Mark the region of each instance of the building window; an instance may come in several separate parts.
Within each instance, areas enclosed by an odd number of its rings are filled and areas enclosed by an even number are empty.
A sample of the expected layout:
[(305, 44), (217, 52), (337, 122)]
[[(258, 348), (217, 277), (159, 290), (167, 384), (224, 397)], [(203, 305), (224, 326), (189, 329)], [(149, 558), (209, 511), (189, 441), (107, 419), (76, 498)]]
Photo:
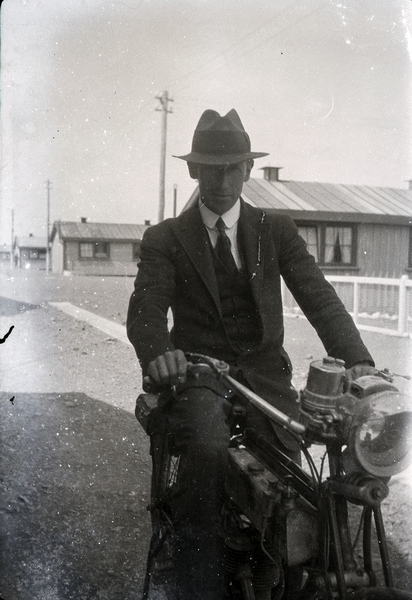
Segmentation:
[(102, 258), (104, 259), (109, 258), (109, 243), (103, 242), (97, 242), (93, 244), (94, 256), (96, 258)]
[(30, 249), (29, 252), (29, 259), (38, 259), (39, 257), (39, 251), (35, 249)]
[(322, 266), (354, 266), (356, 263), (356, 229), (354, 225), (328, 224), (299, 224), (298, 229), (301, 236), (306, 242), (308, 250), (314, 257), (317, 263)]
[(94, 258), (101, 259), (105, 259), (109, 258), (109, 243), (105, 242), (81, 242), (79, 245), (79, 252), (80, 258), (85, 259), (90, 259)]
[(353, 242), (352, 239), (352, 227), (344, 226), (346, 227), (337, 226), (333, 227), (325, 226), (325, 243), (324, 264), (331, 265), (349, 265), (353, 264), (352, 255)]
[(93, 258), (93, 243), (89, 242), (84, 242), (80, 243), (80, 258)]
[(307, 246), (308, 251), (314, 256), (316, 262), (319, 262), (319, 254), (320, 250), (319, 237), (319, 231), (318, 227), (314, 226), (299, 226), (298, 229), (301, 236), (305, 241)]

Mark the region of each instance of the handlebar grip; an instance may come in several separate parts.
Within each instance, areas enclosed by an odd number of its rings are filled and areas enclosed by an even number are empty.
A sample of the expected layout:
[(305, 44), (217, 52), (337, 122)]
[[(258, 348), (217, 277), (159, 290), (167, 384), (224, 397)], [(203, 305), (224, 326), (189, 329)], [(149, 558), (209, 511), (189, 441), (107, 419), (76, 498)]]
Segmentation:
[(159, 394), (163, 392), (168, 392), (173, 388), (169, 385), (165, 385), (157, 384), (150, 376), (146, 376), (143, 378), (143, 382), (142, 386), (145, 393), (154, 394)]

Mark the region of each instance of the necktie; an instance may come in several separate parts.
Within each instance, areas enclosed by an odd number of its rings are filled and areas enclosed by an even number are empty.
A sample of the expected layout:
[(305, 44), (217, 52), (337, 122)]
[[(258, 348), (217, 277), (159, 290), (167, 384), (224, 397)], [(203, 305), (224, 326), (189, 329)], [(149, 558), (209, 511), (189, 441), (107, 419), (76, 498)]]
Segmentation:
[(216, 246), (216, 251), (219, 258), (228, 271), (232, 275), (236, 275), (238, 271), (231, 249), (231, 242), (225, 231), (226, 227), (224, 222), (220, 216), (216, 224), (219, 234)]

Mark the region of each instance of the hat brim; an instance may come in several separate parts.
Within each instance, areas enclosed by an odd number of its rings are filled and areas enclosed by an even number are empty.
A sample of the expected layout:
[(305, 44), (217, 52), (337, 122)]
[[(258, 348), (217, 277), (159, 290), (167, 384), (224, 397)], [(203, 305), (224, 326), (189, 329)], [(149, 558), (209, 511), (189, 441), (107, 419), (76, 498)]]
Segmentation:
[(199, 164), (217, 165), (228, 164), (232, 164), (266, 156), (270, 153), (252, 152), (233, 154), (220, 155), (212, 154), (207, 154), (195, 152), (192, 152), (186, 155), (180, 156), (172, 155), (176, 158), (189, 162)]

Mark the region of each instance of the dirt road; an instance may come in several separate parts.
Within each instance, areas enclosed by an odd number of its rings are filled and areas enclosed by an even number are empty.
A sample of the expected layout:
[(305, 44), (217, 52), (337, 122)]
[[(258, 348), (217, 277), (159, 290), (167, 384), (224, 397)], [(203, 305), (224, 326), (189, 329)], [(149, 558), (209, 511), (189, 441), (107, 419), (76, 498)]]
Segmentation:
[[(50, 306), (49, 302), (68, 302), (123, 325), (133, 282), (131, 278), (67, 277), (22, 271), (0, 273), (0, 338), (14, 325), (9, 337), (0, 347), (2, 392), (0, 398), (1, 437), (1, 459), (0, 474), (3, 491), (0, 502), (2, 563), (0, 574), (0, 597), (4, 600), (131, 600), (140, 597), (149, 532), (149, 520), (146, 510), (150, 471), (148, 444), (134, 417), (134, 402), (142, 386), (134, 352), (130, 346), (84, 322), (77, 320)], [(410, 474), (392, 480), (390, 500), (382, 507), (388, 523), (388, 534), (395, 561), (397, 586), (412, 590), (411, 524), (410, 519), (411, 501)], [(306, 322), (300, 319), (286, 319), (287, 346), (295, 365), (295, 381), (301, 387), (311, 359), (323, 356), (324, 351)], [(400, 373), (407, 373), (411, 363), (411, 341), (387, 339), (370, 333), (365, 339), (380, 364)]]
[(3, 491), (0, 503), (2, 564), (0, 576), (0, 596), (5, 600), (55, 600), (78, 599), (125, 600), (138, 598), (141, 591), (149, 533), (149, 521), (146, 509), (150, 475), (148, 443), (133, 414), (135, 400), (140, 390), (140, 377), (133, 349), (90, 326), (49, 307), (48, 300), (69, 300), (96, 311), (103, 304), (105, 316), (121, 323), (124, 319), (130, 288), (119, 294), (113, 280), (111, 289), (105, 289), (101, 280), (87, 280), (82, 289), (65, 278), (58, 279), (30, 273), (27, 279), (1, 280), (1, 293), (12, 300), (1, 303), (0, 333), (15, 327), (4, 345), (0, 346), (2, 393), (0, 397), (2, 453), (1, 472)]

